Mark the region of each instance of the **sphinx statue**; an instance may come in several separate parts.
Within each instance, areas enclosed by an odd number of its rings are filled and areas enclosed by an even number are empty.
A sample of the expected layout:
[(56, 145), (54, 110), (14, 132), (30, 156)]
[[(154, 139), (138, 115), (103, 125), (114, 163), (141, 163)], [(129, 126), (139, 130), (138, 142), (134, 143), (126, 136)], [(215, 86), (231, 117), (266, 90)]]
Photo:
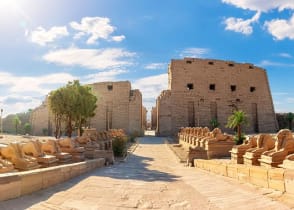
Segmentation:
[(213, 134), (211, 135), (214, 137), (208, 139), (202, 143), (204, 148), (207, 152), (207, 155), (208, 159), (219, 158), (228, 157), (230, 156), (230, 152), (229, 152), (235, 144), (235, 143), (232, 136), (222, 132), (219, 128), (216, 128)]
[(275, 147), (275, 141), (271, 135), (269, 134), (260, 134), (257, 138), (257, 147), (246, 150), (246, 152), (244, 156), (243, 155), (244, 160), (244, 164), (249, 165), (260, 165), (260, 164), (259, 160), (263, 152), (271, 150)]
[(56, 140), (50, 139), (49, 139), (45, 141), (42, 141), (41, 148), (42, 152), (46, 154), (47, 155), (51, 155), (56, 157), (59, 161), (59, 163), (66, 163), (71, 161), (72, 155), (68, 154), (70, 153), (62, 152)]
[(233, 163), (242, 164), (244, 163), (243, 156), (248, 149), (255, 148), (257, 147), (257, 136), (250, 136), (252, 137), (247, 137), (247, 139), (242, 143), (244, 144), (239, 145), (235, 145), (233, 146), (231, 152), (230, 150), (231, 156), (231, 160)]
[(217, 128), (214, 128), (212, 131), (207, 133), (205, 138), (204, 136), (199, 142), (199, 146), (204, 149), (205, 149), (206, 142), (216, 140), (216, 138), (217, 136), (222, 134), (222, 133), (221, 129)]
[(278, 165), (280, 167), (285, 169), (289, 169), (293, 170), (294, 168), (294, 154), (291, 154), (287, 156), (286, 155), (285, 159), (284, 159), (282, 164)]
[(76, 144), (76, 141), (70, 138), (65, 138), (63, 139), (58, 139), (57, 142), (62, 152), (68, 153), (72, 155), (72, 160), (75, 162), (83, 161), (85, 158), (84, 151), (85, 153), (85, 151), (84, 147), (80, 147), (80, 146)]
[(294, 139), (290, 130), (286, 129), (281, 129), (277, 134), (277, 139), (275, 143), (275, 148), (271, 150), (262, 153), (261, 157), (259, 160), (262, 166), (269, 167), (276, 167), (281, 164), (286, 157), (286, 156), (291, 154), (294, 153)]
[(207, 127), (203, 127), (205, 128), (202, 128), (198, 131), (199, 135), (198, 135), (196, 140), (193, 141), (195, 141), (194, 145), (195, 143), (196, 148), (203, 148), (203, 144), (204, 145), (202, 141), (204, 139), (207, 137), (209, 137), (210, 133), (211, 135), (209, 128)]
[[(7, 173), (15, 171), (13, 164), (13, 163), (7, 160), (2, 158), (2, 156), (0, 156), (0, 173)], [(1, 149), (0, 151), (1, 153)]]
[(46, 167), (50, 166), (55, 165), (57, 164), (58, 160), (54, 155), (47, 155), (41, 150), (42, 144), (39, 140), (30, 140), (29, 142), (21, 144), (21, 148), (24, 154), (36, 158), (38, 163), (42, 165), (40, 166)]
[(5, 159), (13, 163), (14, 167), (15, 168), (21, 170), (30, 170), (39, 168), (40, 166), (37, 161), (37, 159), (24, 154), (19, 143), (10, 143), (9, 145), (5, 146), (1, 146), (1, 156)]

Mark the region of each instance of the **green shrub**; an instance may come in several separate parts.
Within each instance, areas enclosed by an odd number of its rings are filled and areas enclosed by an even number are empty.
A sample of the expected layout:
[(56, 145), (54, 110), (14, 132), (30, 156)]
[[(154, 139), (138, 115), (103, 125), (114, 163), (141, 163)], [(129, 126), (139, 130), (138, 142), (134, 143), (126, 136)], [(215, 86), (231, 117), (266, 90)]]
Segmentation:
[(240, 138), (238, 138), (238, 134), (236, 133), (234, 137), (235, 144), (238, 145), (242, 144), (246, 138), (245, 134), (243, 133), (242, 133)]
[(116, 137), (113, 139), (112, 146), (114, 154), (114, 156), (118, 157), (122, 157), (126, 154), (127, 146), (127, 138), (125, 137)]

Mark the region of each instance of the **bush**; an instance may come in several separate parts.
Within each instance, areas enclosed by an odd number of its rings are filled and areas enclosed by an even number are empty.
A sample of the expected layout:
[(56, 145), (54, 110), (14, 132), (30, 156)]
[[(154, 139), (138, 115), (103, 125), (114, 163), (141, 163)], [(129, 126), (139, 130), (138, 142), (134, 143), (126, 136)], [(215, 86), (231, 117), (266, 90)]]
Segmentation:
[(122, 157), (126, 154), (127, 146), (127, 138), (125, 137), (116, 137), (113, 139), (112, 146), (114, 154), (114, 156), (118, 157)]
[(134, 143), (136, 138), (139, 137), (145, 136), (144, 135), (144, 131), (134, 131), (134, 132), (130, 134), (129, 139), (130, 142), (133, 143)]

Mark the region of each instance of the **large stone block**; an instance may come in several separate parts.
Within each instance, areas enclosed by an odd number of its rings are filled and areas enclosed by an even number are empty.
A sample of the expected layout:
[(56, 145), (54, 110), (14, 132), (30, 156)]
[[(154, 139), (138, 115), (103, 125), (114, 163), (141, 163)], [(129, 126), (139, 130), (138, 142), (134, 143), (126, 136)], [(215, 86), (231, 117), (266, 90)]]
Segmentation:
[(25, 172), (21, 172), (19, 175), (21, 179), (21, 195), (29, 194), (36, 191), (41, 190), (43, 185), (43, 181), (42, 170), (38, 169), (38, 170), (29, 171)]
[(269, 188), (275, 189), (281, 191), (281, 192), (285, 192), (284, 172), (286, 170), (282, 169), (277, 168), (273, 169), (269, 169), (268, 172), (268, 180)]
[(215, 172), (216, 173), (223, 176), (227, 176), (227, 164), (223, 163), (220, 163), (216, 165)]
[(294, 194), (294, 170), (290, 170), (286, 169), (284, 173), (285, 185), (285, 190), (287, 193)]
[(238, 179), (238, 175), (237, 164), (228, 164), (227, 167), (227, 176), (229, 177)]
[(43, 188), (47, 188), (51, 186), (55, 185), (64, 181), (64, 177), (61, 169), (57, 167), (52, 167), (54, 168), (49, 168), (43, 169), (42, 173), (43, 181)]
[(14, 174), (0, 174), (0, 201), (2, 201), (19, 197), (21, 194), (21, 180), (19, 176)]
[(250, 178), (249, 179), (250, 175), (250, 168), (247, 166), (238, 164), (237, 167), (237, 172), (238, 180), (242, 182), (248, 182)]
[(255, 184), (255, 185), (268, 188), (269, 187), (268, 180), (268, 169), (262, 167), (256, 166), (251, 166), (250, 169), (250, 183)]

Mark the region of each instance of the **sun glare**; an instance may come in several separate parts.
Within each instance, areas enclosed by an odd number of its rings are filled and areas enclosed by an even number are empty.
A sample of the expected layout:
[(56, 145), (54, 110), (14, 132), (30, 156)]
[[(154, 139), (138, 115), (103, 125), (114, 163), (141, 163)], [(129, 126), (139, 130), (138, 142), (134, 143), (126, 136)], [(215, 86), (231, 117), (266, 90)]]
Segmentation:
[(15, 9), (16, 5), (16, 2), (13, 0), (0, 0), (0, 9), (1, 11), (9, 9), (9, 10), (11, 9)]

